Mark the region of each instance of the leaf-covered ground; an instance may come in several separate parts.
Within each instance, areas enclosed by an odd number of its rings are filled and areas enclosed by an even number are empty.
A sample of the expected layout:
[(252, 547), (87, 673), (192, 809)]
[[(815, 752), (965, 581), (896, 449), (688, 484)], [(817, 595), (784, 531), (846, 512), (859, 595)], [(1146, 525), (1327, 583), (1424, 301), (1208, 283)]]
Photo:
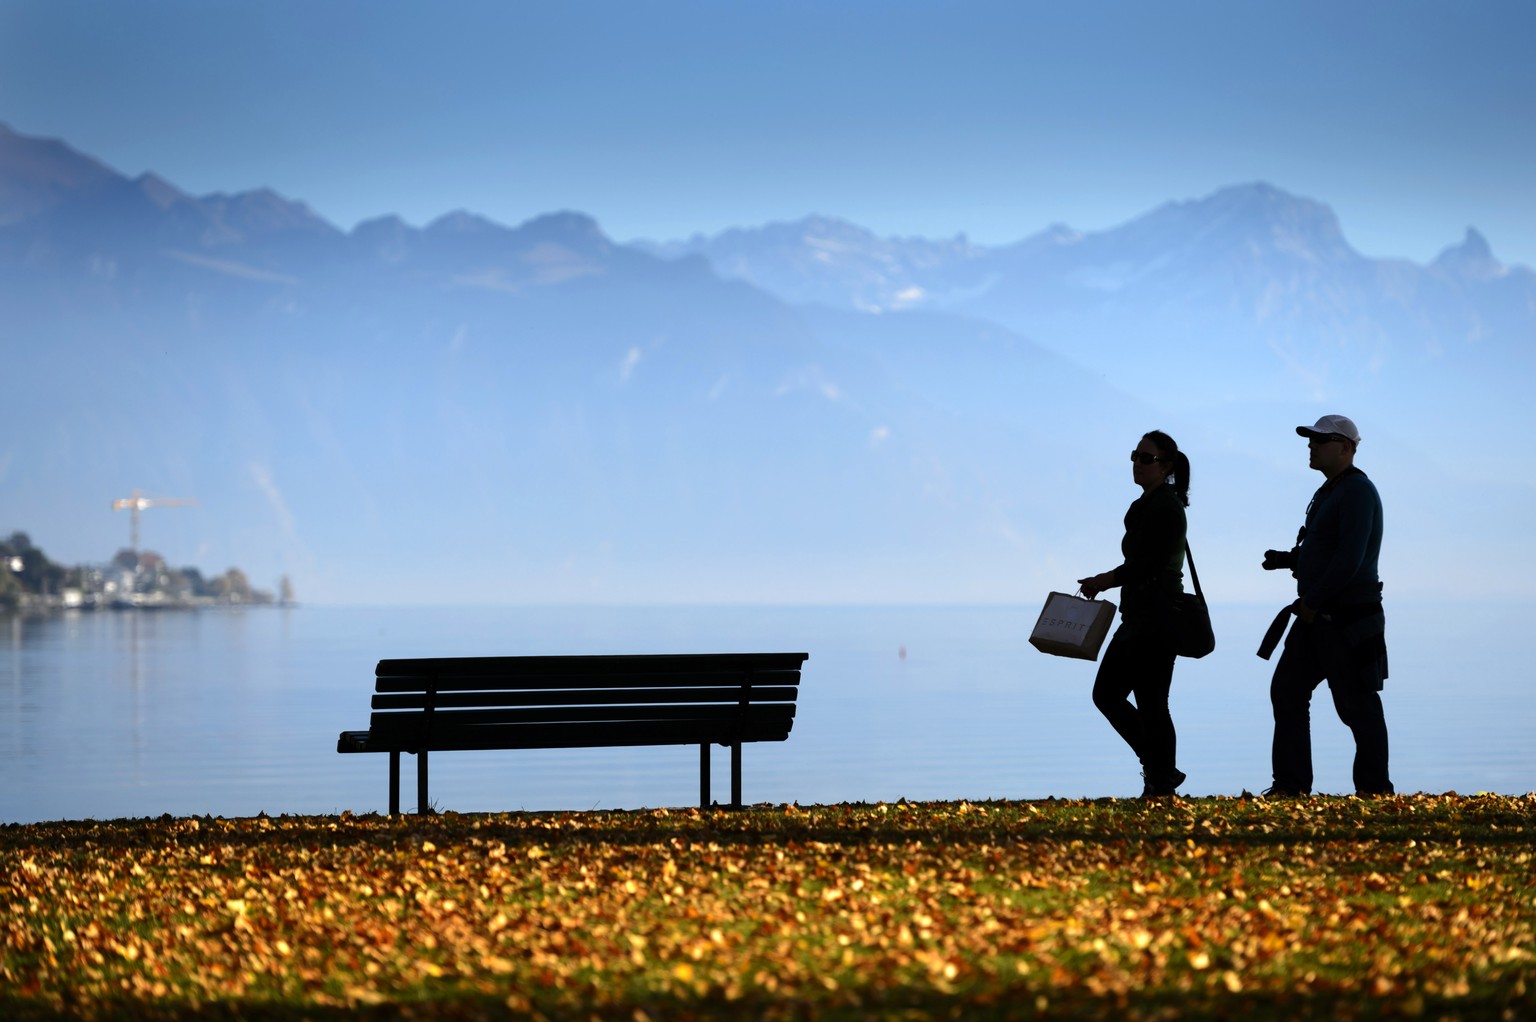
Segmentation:
[(252, 1017), (957, 1018), (1059, 1016), (1117, 1018), (1527, 1018), (1536, 1016), (1536, 797), (1446, 795), (1359, 799), (996, 802), (541, 814), (129, 820), (0, 827), (0, 1016), (7, 1019)]

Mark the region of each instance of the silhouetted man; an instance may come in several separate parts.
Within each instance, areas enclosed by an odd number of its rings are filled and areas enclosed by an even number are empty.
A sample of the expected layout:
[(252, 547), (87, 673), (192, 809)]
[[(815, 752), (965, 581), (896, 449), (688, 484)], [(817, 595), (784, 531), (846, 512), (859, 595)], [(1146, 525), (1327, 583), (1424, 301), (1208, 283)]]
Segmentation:
[(1288, 552), (1265, 551), (1264, 569), (1290, 568), (1297, 581), (1298, 598), (1291, 608), (1296, 616), (1272, 679), (1271, 696), (1275, 725), (1272, 752), (1273, 783), (1266, 795), (1300, 795), (1310, 793), (1313, 781), (1309, 717), (1312, 692), (1326, 678), (1338, 716), (1352, 731), (1357, 749), (1352, 772), (1357, 795), (1393, 794), (1388, 771), (1388, 737), (1380, 694), (1388, 672), (1378, 562), (1383, 531), (1382, 503), (1373, 482), (1353, 462), (1361, 438), (1353, 421), (1341, 415), (1324, 415), (1313, 427), (1297, 426), (1297, 433), (1308, 440), (1311, 467), (1323, 473), (1326, 481), (1313, 496), (1295, 547)]

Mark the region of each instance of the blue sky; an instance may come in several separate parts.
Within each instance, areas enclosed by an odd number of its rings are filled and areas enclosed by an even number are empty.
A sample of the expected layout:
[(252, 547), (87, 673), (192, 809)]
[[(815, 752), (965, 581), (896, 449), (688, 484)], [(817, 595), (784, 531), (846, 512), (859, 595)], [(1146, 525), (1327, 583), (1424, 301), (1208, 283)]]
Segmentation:
[(591, 213), (616, 240), (672, 238), (818, 213), (846, 218), (884, 235), (967, 236), (986, 244), (1017, 240), (1058, 221), (1089, 230), (1114, 226), (1164, 201), (1200, 197), (1224, 185), (1261, 180), (1332, 205), (1350, 242), (1367, 255), (1427, 262), (1475, 225), (1502, 260), (1536, 267), (1536, 3), (1376, 2), (846, 2), (336, 2), (321, 0), (0, 0), (0, 120), (25, 133), (62, 138), (131, 175), (151, 169), (194, 194), (271, 186), (342, 227), (392, 212), (417, 225), (462, 207), (511, 225), (559, 208)]

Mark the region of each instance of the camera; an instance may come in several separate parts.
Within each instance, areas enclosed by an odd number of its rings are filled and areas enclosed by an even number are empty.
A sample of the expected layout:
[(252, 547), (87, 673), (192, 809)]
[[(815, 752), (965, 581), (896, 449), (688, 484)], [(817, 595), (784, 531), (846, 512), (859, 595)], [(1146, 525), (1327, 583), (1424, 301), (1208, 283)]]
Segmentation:
[(1264, 570), (1294, 569), (1296, 559), (1294, 550), (1288, 551), (1282, 551), (1271, 549), (1265, 551), (1262, 566)]

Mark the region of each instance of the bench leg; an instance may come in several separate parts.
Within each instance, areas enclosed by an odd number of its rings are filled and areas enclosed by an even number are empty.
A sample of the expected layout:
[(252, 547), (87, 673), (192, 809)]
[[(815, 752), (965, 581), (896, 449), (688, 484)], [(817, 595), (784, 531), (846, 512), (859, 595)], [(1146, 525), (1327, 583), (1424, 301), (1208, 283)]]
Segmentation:
[(399, 816), (400, 753), (392, 750), (389, 754), (389, 815), (394, 816)]
[(425, 748), (416, 753), (418, 757), (417, 766), (417, 814), (423, 814), (429, 812), (428, 788), (428, 752)]
[(710, 806), (710, 745), (706, 742), (700, 744), (700, 810), (708, 810)]
[(738, 742), (731, 745), (731, 775), (732, 809), (742, 809), (741, 783), (742, 765), (742, 744)]

